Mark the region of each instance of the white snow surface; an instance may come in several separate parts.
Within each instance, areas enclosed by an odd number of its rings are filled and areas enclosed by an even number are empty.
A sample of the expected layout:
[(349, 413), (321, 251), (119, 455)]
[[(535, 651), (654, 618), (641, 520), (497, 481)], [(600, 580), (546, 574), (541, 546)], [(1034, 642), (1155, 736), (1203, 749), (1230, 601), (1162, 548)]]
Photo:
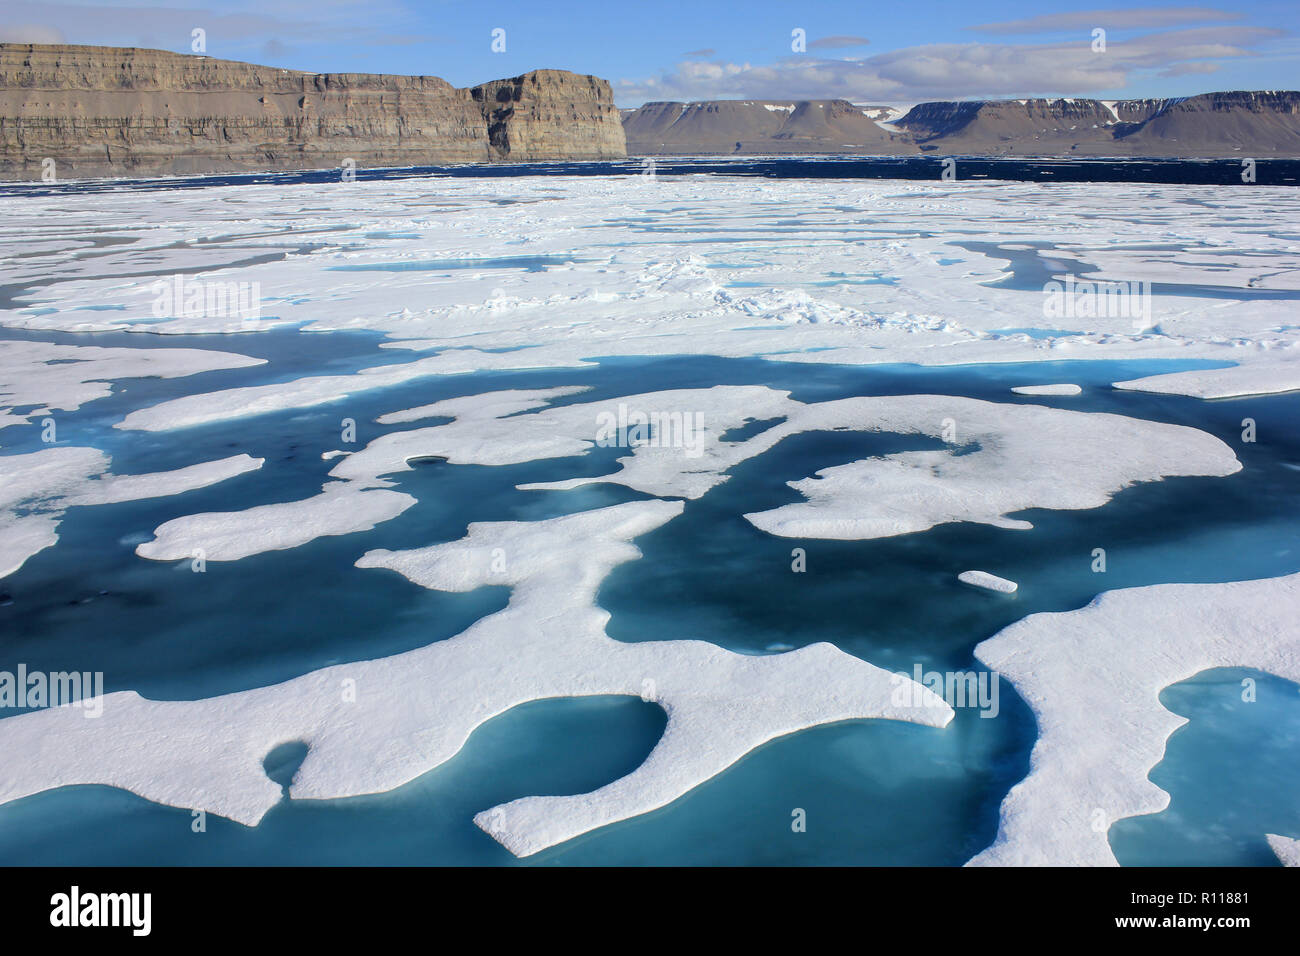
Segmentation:
[(1273, 834), (1267, 834), (1266, 839), (1275, 854), (1283, 865), (1289, 867), (1300, 867), (1300, 839), (1295, 839)]
[(744, 516), (758, 528), (783, 537), (845, 539), (875, 538), (923, 531), (943, 522), (972, 521), (1012, 529), (1028, 529), (1030, 522), (1009, 515), (1030, 508), (1070, 510), (1100, 507), (1116, 492), (1136, 482), (1183, 475), (1229, 476), (1241, 469), (1233, 451), (1219, 439), (1195, 429), (1101, 413), (1083, 413), (1040, 406), (1003, 404), (949, 396), (889, 396), (851, 399), (814, 405), (771, 431), (821, 428), (900, 432), (948, 441), (950, 449), (901, 452), (823, 469), (815, 477), (789, 482), (807, 500)]
[(1056, 384), (1018, 386), (1011, 389), (1013, 393), (1029, 396), (1075, 396), (1081, 394), (1082, 388), (1075, 384), (1062, 383)]
[(206, 560), (231, 561), (266, 552), (297, 547), (323, 536), (349, 534), (371, 529), (378, 523), (392, 519), (416, 503), (412, 496), (392, 491), (364, 488), (352, 483), (329, 482), (319, 495), (299, 501), (267, 504), (236, 512), (205, 513), (171, 520), (156, 528), (154, 541), (140, 543), (135, 551), (140, 557), (158, 560), (189, 558), (198, 551)]
[(1184, 395), (1206, 399), (1217, 399), (1269, 394), (1300, 390), (1300, 351), (1287, 361), (1262, 361), (1220, 369), (1196, 370), (1152, 376), (1114, 383), (1114, 388), (1155, 393)]
[(968, 570), (960, 573), (957, 578), (963, 583), (988, 590), (1003, 593), (1014, 593), (1018, 588), (1018, 583), (981, 570)]
[(0, 428), (50, 414), (55, 410), (76, 410), (83, 404), (110, 395), (113, 380), (145, 377), (180, 377), (207, 371), (264, 364), (264, 360), (226, 352), (179, 348), (135, 348), (113, 348), (54, 344), (36, 341), (0, 341), (0, 407), (43, 406), (26, 415), (0, 414)]
[[(160, 430), (345, 399), (348, 394), (432, 375), (491, 369), (575, 367), (595, 357), (705, 354), (838, 364), (913, 362), (927, 365), (1102, 358), (1201, 358), (1240, 364), (1241, 389), (1296, 387), (1291, 358), (1299, 338), (1292, 299), (1252, 298), (1256, 291), (1300, 288), (1300, 254), (1285, 225), (1300, 218), (1300, 197), (1285, 187), (1258, 186), (1226, 196), (1216, 187), (1104, 184), (964, 183), (959, 196), (941, 182), (768, 181), (739, 177), (554, 177), (357, 182), (333, 191), (311, 186), (228, 186), (171, 194), (162, 212), (142, 211), (135, 196), (110, 192), (81, 196), (73, 209), (62, 197), (7, 198), (1, 240), (44, 252), (0, 260), (0, 283), (20, 288), (3, 324), (37, 330), (128, 330), (159, 335), (227, 331), (250, 335), (297, 322), (308, 332), (368, 329), (387, 335), (391, 347), (436, 354), (359, 374), (328, 375), (162, 403), (129, 416), (122, 427)], [(1181, 286), (1185, 294), (1152, 296), (1151, 328), (1138, 332), (1129, 316), (1044, 319), (1044, 292), (1003, 285), (1009, 257), (955, 247), (969, 235), (1032, 253), (1046, 230), (1056, 245), (1036, 254), (1093, 264), (1082, 280), (1153, 281)], [(205, 280), (260, 283), (262, 318), (250, 327), (222, 316), (153, 316), (149, 289), (155, 279), (199, 263)], [(1023, 327), (1083, 333), (1037, 339), (997, 331)], [(83, 257), (89, 237), (111, 227), (117, 241)], [(518, 264), (529, 256), (555, 257), (532, 272)], [(964, 260), (959, 269), (937, 264), (951, 257)], [(0, 395), (0, 408), (23, 406)]]
[(108, 472), (109, 458), (105, 453), (89, 447), (55, 445), (37, 452), (0, 456), (0, 579), (18, 570), (27, 559), (58, 542), (57, 527), (67, 507), (114, 503), (174, 495), (202, 487), (260, 468), (264, 461), (243, 454), (160, 473), (137, 475), (115, 475)]

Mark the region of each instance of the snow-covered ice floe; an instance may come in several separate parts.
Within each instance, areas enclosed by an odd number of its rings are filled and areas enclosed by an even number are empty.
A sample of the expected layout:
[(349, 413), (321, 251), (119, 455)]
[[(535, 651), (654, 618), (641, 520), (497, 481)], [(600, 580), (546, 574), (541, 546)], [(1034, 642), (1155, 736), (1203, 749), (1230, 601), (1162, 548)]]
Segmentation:
[[(819, 537), (872, 537), (923, 529), (944, 521), (981, 521), (1011, 527), (1029, 526), (1002, 516), (1028, 507), (1083, 508), (1099, 506), (1126, 484), (1177, 475), (1231, 475), (1241, 468), (1232, 450), (1217, 438), (1195, 429), (1117, 416), (937, 395), (863, 397), (808, 404), (792, 399), (787, 392), (760, 386), (717, 386), (707, 389), (670, 390), (530, 411), (548, 399), (574, 393), (567, 389), (493, 393), (439, 403), (381, 418), (385, 422), (435, 416), (453, 417), (452, 423), (384, 436), (338, 463), (331, 476), (368, 483), (403, 469), (412, 457), (441, 457), (456, 463), (495, 465), (580, 454), (596, 444), (603, 424), (617, 419), (620, 407), (647, 411), (648, 418), (669, 424), (647, 429), (611, 474), (521, 485), (523, 489), (569, 489), (595, 483), (616, 483), (654, 495), (696, 498), (725, 479), (729, 469), (766, 452), (786, 438), (808, 431), (893, 432), (952, 442), (944, 450), (893, 454), (823, 470), (818, 480), (790, 483), (810, 497), (810, 501), (745, 516), (758, 527), (778, 535)], [(726, 431), (750, 421), (782, 419), (742, 441), (723, 441)], [(842, 468), (854, 471), (856, 480), (844, 483), (844, 501), (835, 474)], [(1098, 457), (1090, 449), (1105, 446), (1114, 452)]]
[(298, 547), (323, 536), (349, 534), (371, 529), (378, 523), (392, 519), (417, 502), (410, 495), (379, 489), (366, 489), (350, 483), (331, 482), (315, 497), (298, 501), (263, 505), (238, 512), (208, 513), (178, 518), (161, 525), (155, 532), (155, 540), (139, 544), (135, 552), (142, 557), (157, 560), (188, 558), (199, 551), (206, 560), (230, 561), (269, 551)]
[(512, 588), (510, 604), (455, 637), (391, 657), (324, 668), (281, 684), (195, 701), (150, 701), (129, 690), (107, 694), (98, 721), (66, 708), (31, 712), (0, 721), (0, 751), (24, 754), (0, 775), (0, 801), (12, 800), (60, 786), (95, 783), (120, 787), (162, 804), (204, 810), (253, 826), (282, 798), (281, 788), (263, 771), (263, 759), (278, 744), (300, 740), (310, 748), (288, 791), (293, 799), (330, 799), (392, 790), (451, 758), (480, 724), (521, 703), (544, 698), (621, 694), (656, 702), (669, 716), (663, 736), (643, 764), (630, 774), (588, 794), (523, 798), (479, 813), (475, 822), (517, 855), (526, 856), (593, 829), (661, 807), (710, 778), (762, 743), (818, 724), (851, 719), (886, 718), (943, 728), (954, 714), (944, 700), (919, 684), (898, 704), (897, 676), (821, 642), (785, 654), (746, 656), (682, 634), (680, 639), (640, 643), (618, 643), (604, 633), (608, 614), (594, 604), (597, 587), (612, 567), (640, 556), (630, 541), (681, 514), (683, 503), (646, 500), (541, 521), (472, 524), (462, 540), (412, 551), (367, 553), (357, 566), (393, 570), (424, 587), (460, 592), (498, 583)]
[(32, 556), (58, 542), (57, 527), (67, 507), (114, 503), (174, 495), (204, 487), (261, 467), (264, 461), (242, 454), (166, 472), (140, 475), (115, 475), (108, 472), (108, 455), (90, 447), (56, 446), (32, 453), (0, 456), (0, 578), (15, 572)]
[(53, 344), (36, 341), (0, 341), (0, 407), (41, 406), (27, 415), (0, 414), (0, 427), (26, 421), (35, 416), (49, 414), (55, 410), (70, 411), (110, 394), (113, 380), (146, 377), (183, 377), (211, 370), (240, 368), (263, 364), (265, 360), (226, 352), (181, 348), (112, 348)]
[(1288, 361), (1258, 361), (1245, 365), (1226, 368), (1169, 373), (1114, 383), (1116, 389), (1189, 396), (1206, 399), (1219, 399), (1279, 393), (1300, 390), (1300, 354)]
[[(456, 350), (410, 362), (364, 368), (353, 374), (305, 377), (287, 382), (236, 388), (175, 399), (130, 413), (114, 427), (126, 430), (163, 431), (254, 416), (290, 408), (306, 408), (337, 401), (355, 393), (382, 389), (437, 375), (462, 374), (496, 368), (515, 370), (550, 367), (555, 362), (539, 353), (534, 362), (526, 355), (505, 355)], [(586, 363), (574, 360), (563, 364), (578, 366)]]
[[(853, 539), (912, 533), (946, 522), (970, 521), (1023, 530), (1030, 523), (1007, 515), (1028, 508), (1079, 509), (1098, 507), (1130, 483), (1183, 475), (1229, 476), (1241, 468), (1232, 450), (1220, 440), (1196, 429), (1106, 414), (934, 395), (863, 397), (807, 404), (766, 386), (722, 386), (654, 392), (589, 403), (549, 404), (581, 393), (578, 387), (499, 391), (456, 398), (379, 416), (384, 424), (450, 418), (450, 422), (386, 434), (336, 461), (324, 493), (303, 501), (261, 506), (245, 512), (204, 514), (175, 519), (156, 529), (157, 540), (140, 545), (136, 552), (146, 558), (182, 558), (198, 547), (218, 561), (304, 544), (321, 535), (365, 530), (404, 511), (414, 499), (385, 488), (417, 458), (441, 458), (455, 464), (502, 465), (582, 455), (604, 441), (625, 443), (628, 451), (611, 474), (523, 484), (521, 490), (567, 490), (598, 483), (615, 483), (653, 496), (697, 499), (726, 479), (729, 468), (766, 452), (785, 438), (808, 431), (894, 432), (950, 442), (943, 450), (898, 453), (824, 469), (816, 477), (789, 483), (808, 500), (744, 516), (759, 529), (778, 536)], [(727, 431), (752, 421), (780, 420), (743, 441), (722, 440)], [(616, 428), (639, 414), (647, 422), (641, 431)]]
[(1100, 507), (1115, 493), (1132, 483), (1182, 475), (1227, 476), (1241, 469), (1233, 451), (1219, 439), (1198, 430), (1103, 413), (1084, 413), (1032, 405), (1004, 404), (947, 396), (891, 396), (851, 399), (809, 406), (805, 416), (792, 416), (785, 428), (849, 428), (917, 434), (949, 441), (950, 449), (903, 452), (822, 469), (815, 477), (789, 483), (808, 500), (745, 516), (758, 528), (779, 536), (839, 539), (863, 539), (918, 532), (944, 522), (971, 521), (1012, 529), (1028, 529), (1030, 522), (1008, 516), (1029, 507), (1067, 510)]
[(1300, 839), (1295, 839), (1273, 834), (1267, 834), (1266, 839), (1275, 854), (1283, 865), (1289, 867), (1300, 867)]
[(759, 386), (733, 386), (656, 392), (594, 403), (552, 406), (547, 403), (582, 392), (582, 388), (561, 386), (547, 389), (507, 390), (460, 397), (380, 416), (383, 425), (451, 417), (451, 422), (391, 433), (375, 439), (360, 450), (337, 458), (322, 493), (305, 500), (258, 506), (241, 512), (206, 513), (173, 519), (155, 530), (155, 540), (138, 545), (137, 553), (144, 558), (169, 559), (188, 556), (197, 548), (213, 560), (234, 560), (254, 554), (304, 545), (323, 535), (363, 531), (400, 514), (416, 502), (410, 495), (390, 490), (393, 475), (409, 470), (414, 459), (441, 458), (455, 464), (504, 465), (581, 455), (605, 440), (616, 441), (619, 416), (629, 417), (629, 409), (643, 411), (649, 424), (616, 475), (522, 486), (526, 489), (570, 487), (605, 480), (658, 496), (697, 498), (725, 479), (724, 470), (744, 457), (737, 444), (720, 441), (727, 428), (744, 423), (756, 414), (779, 414), (793, 406), (786, 393)]
[(1187, 720), (1163, 708), (1158, 697), (1163, 689), (1211, 668), (1246, 667), (1300, 683), (1300, 630), (1296, 629), (1295, 610), (1300, 604), (1300, 573), (1283, 577), (1218, 584), (1169, 584), (1105, 592), (1079, 611), (1031, 614), (978, 645), (974, 655), (984, 665), (1008, 679), (1033, 710), (1039, 731), (1027, 777), (1011, 789), (1001, 805), (999, 830), (993, 844), (969, 862), (981, 865), (1116, 865), (1108, 838), (1108, 827), (1119, 819), (1164, 810), (1170, 797), (1147, 777), (1163, 756), (1167, 737)]
[(1011, 388), (1012, 393), (1029, 396), (1076, 396), (1082, 392), (1082, 388), (1075, 384), (1062, 383), (1063, 384), (1055, 384), (1019, 386)]
[(958, 576), (958, 580), (966, 584), (983, 589), (1003, 593), (1014, 593), (1018, 588), (1018, 583), (981, 570), (968, 570), (961, 572)]

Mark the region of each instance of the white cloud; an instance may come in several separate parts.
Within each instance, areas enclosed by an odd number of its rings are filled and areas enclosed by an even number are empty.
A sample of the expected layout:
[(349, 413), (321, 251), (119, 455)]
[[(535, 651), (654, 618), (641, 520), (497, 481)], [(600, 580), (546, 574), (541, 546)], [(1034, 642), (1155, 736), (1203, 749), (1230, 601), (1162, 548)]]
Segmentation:
[(1192, 74), (1210, 74), (1218, 71), (1220, 65), (1210, 62), (1190, 62), (1176, 65), (1160, 72), (1161, 77), (1175, 77)]
[(999, 35), (1052, 33), (1079, 30), (1086, 32), (1097, 26), (1110, 30), (1183, 26), (1190, 23), (1222, 22), (1242, 19), (1242, 14), (1203, 7), (1159, 7), (1130, 9), (1105, 9), (1048, 14), (1019, 20), (968, 27), (972, 31)]
[(1044, 44), (935, 44), (906, 48), (859, 59), (827, 59), (808, 56), (789, 56), (771, 65), (687, 61), (656, 77), (643, 80), (624, 80), (615, 86), (620, 103), (727, 98), (842, 98), (856, 102), (911, 103), (923, 100), (989, 97), (1083, 95), (1126, 87), (1140, 71), (1209, 72), (1208, 61), (1253, 56), (1252, 48), (1283, 32), (1243, 25), (1161, 32), (1109, 43), (1105, 53), (1093, 53), (1088, 34), (1076, 42)]

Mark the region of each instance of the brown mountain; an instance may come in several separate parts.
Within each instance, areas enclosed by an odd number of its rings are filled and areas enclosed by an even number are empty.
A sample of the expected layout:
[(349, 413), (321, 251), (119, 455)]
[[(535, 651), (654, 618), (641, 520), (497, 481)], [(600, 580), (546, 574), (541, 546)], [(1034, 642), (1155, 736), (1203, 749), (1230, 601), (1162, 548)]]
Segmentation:
[(317, 74), (155, 50), (64, 45), (0, 44), (0, 179), (39, 179), (45, 158), (53, 159), (58, 178), (336, 167), (349, 158), (359, 167), (471, 162), (622, 158), (626, 153), (624, 135), (607, 81), (557, 70), (540, 70), (462, 90), (437, 77), (366, 74)]
[(1189, 149), (1203, 151), (1203, 155), (1282, 155), (1300, 157), (1300, 91), (1245, 92), (1239, 91), (1208, 94), (1170, 101), (1124, 140), (1149, 150), (1155, 144), (1190, 144)]
[(900, 117), (882, 107), (861, 107), (842, 101), (709, 101), (698, 103), (651, 103), (623, 114), (629, 152), (635, 155), (791, 153), (902, 155), (924, 153), (997, 156), (1229, 157), (1300, 156), (1300, 91), (1275, 92), (1219, 92), (1178, 99), (1099, 100), (1079, 98), (932, 102), (917, 104)]
[(1002, 101), (934, 102), (918, 104), (897, 122), (898, 127), (911, 134), (922, 151), (986, 155), (1053, 155), (1076, 154), (1081, 150), (1087, 155), (1128, 155), (1128, 148), (1118, 145), (1117, 132), (1131, 132), (1156, 114), (1165, 103), (1159, 100), (1102, 101), (1087, 99), (1030, 99)]
[(692, 103), (654, 102), (623, 115), (629, 153), (637, 155), (791, 153), (847, 152), (881, 154), (912, 153), (917, 151), (908, 135), (890, 132), (874, 122), (883, 115), (880, 108), (860, 107), (843, 100), (788, 101), (772, 100), (722, 100)]

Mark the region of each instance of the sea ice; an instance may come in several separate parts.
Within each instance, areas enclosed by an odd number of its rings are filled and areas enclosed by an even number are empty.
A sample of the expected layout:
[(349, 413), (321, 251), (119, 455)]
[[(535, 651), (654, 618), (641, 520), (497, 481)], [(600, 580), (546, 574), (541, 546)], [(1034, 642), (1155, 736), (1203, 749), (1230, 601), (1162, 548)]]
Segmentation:
[(188, 559), (198, 552), (207, 560), (232, 561), (269, 551), (295, 548), (323, 536), (350, 534), (371, 529), (377, 524), (392, 519), (417, 502), (409, 495), (342, 482), (328, 482), (319, 495), (303, 500), (263, 505), (236, 512), (206, 513), (182, 517), (167, 522), (155, 529), (155, 539), (138, 545), (135, 552), (141, 557), (156, 560)]
[[(428, 375), (512, 368), (573, 367), (598, 356), (755, 355), (787, 362), (945, 365), (1086, 358), (1213, 359), (1241, 365), (1204, 386), (1217, 395), (1297, 387), (1287, 354), (1300, 340), (1293, 314), (1296, 254), (1283, 224), (1299, 216), (1294, 189), (1260, 186), (1225, 197), (1216, 187), (1105, 184), (966, 183), (959, 198), (945, 185), (920, 182), (766, 181), (743, 177), (557, 177), (436, 180), (436, 202), (425, 179), (359, 183), (335, 196), (303, 184), (214, 187), (170, 196), (165, 214), (143, 214), (131, 193), (81, 195), (74, 210), (59, 196), (7, 200), (7, 221), (25, 245), (47, 253), (0, 259), (0, 282), (17, 291), (4, 324), (35, 330), (138, 330), (157, 334), (238, 331), (225, 316), (152, 316), (147, 290), (156, 278), (202, 267), (213, 282), (259, 282), (266, 316), (255, 330), (295, 323), (312, 332), (365, 329), (382, 332), (394, 347), (438, 352), (417, 361), (351, 375), (327, 375), (165, 403), (130, 415), (122, 427), (160, 430), (314, 404)], [(995, 334), (1002, 328), (1042, 327), (1048, 266), (1076, 263), (1080, 281), (1157, 282), (1148, 328), (1121, 314), (1053, 319), (1063, 336), (1044, 341)], [(81, 258), (85, 235), (111, 225), (120, 241)], [(776, 203), (801, 210), (796, 221), (773, 222)], [(862, 275), (889, 276), (891, 282), (854, 283)], [(1043, 241), (1043, 221), (1053, 222), (1054, 243)], [(959, 271), (944, 266), (955, 253), (964, 261)], [(549, 262), (535, 271), (509, 263)], [(499, 215), (503, 198), (511, 202), (509, 220)], [(970, 234), (988, 238), (971, 249)]]
[[(1028, 528), (1030, 523), (1007, 515), (1029, 508), (1079, 509), (1097, 507), (1130, 483), (1181, 475), (1231, 475), (1241, 468), (1230, 448), (1216, 438), (1195, 429), (1116, 416), (947, 396), (880, 396), (803, 404), (782, 391), (760, 386), (722, 386), (654, 392), (589, 403), (549, 405), (582, 389), (562, 386), (548, 389), (503, 391), (460, 397), (380, 416), (381, 423), (450, 418), (450, 422), (386, 434), (336, 461), (326, 493), (305, 501), (175, 519), (155, 531), (159, 539), (136, 549), (143, 558), (181, 558), (200, 546), (217, 561), (304, 544), (320, 535), (363, 530), (399, 514), (414, 501), (405, 495), (363, 492), (393, 485), (389, 477), (409, 469), (411, 459), (438, 457), (453, 463), (496, 466), (583, 455), (603, 439), (628, 450), (614, 473), (523, 484), (521, 490), (567, 490), (595, 483), (615, 483), (658, 497), (698, 498), (726, 479), (729, 468), (766, 452), (783, 439), (805, 431), (895, 432), (951, 440), (948, 450), (898, 453), (823, 469), (817, 477), (789, 483), (808, 500), (744, 516), (759, 529), (784, 537), (871, 538), (921, 531), (943, 522), (976, 521), (1009, 528)], [(743, 441), (724, 441), (722, 435), (747, 421), (783, 419)], [(631, 436), (625, 426), (639, 415), (647, 424)]]
[(1295, 839), (1273, 834), (1267, 834), (1266, 838), (1271, 848), (1285, 867), (1300, 867), (1300, 839)]
[(1049, 384), (1043, 385), (1016, 386), (1011, 389), (1013, 393), (1030, 396), (1072, 396), (1079, 395), (1082, 391), (1081, 387), (1075, 384)]
[(988, 572), (977, 570), (968, 570), (960, 573), (957, 578), (965, 584), (984, 589), (1004, 593), (1014, 593), (1018, 587), (1016, 582), (994, 575)]
[(1104, 592), (1081, 610), (1029, 615), (976, 646), (976, 659), (1008, 680), (1034, 711), (1039, 735), (1031, 754), (1030, 773), (1003, 799), (996, 841), (969, 862), (980, 865), (1115, 865), (1107, 830), (1118, 819), (1164, 810), (1170, 797), (1147, 777), (1164, 753), (1166, 739), (1187, 720), (1166, 710), (1158, 701), (1161, 690), (1211, 668), (1247, 667), (1300, 683), (1300, 635), (1295, 626), (1295, 608), (1300, 605), (1300, 575), (1217, 584), (1169, 584)]
[(1242, 365), (1225, 368), (1170, 373), (1114, 383), (1114, 387), (1118, 389), (1189, 396), (1206, 399), (1217, 399), (1269, 394), (1300, 390), (1300, 352), (1296, 357), (1286, 361), (1273, 361), (1261, 360)]
[(1007, 516), (1029, 508), (1068, 510), (1100, 507), (1115, 493), (1133, 483), (1183, 475), (1227, 476), (1242, 467), (1229, 446), (1200, 430), (1102, 413), (1086, 413), (1034, 405), (1004, 404), (950, 396), (887, 396), (849, 399), (810, 406), (773, 431), (815, 427), (900, 432), (947, 440), (950, 449), (898, 453), (823, 469), (813, 478), (790, 482), (807, 500), (744, 516), (758, 528), (779, 536), (799, 538), (860, 539), (915, 533), (945, 522), (968, 521), (1015, 529), (1030, 528), (1029, 522)]
[(439, 457), (456, 464), (503, 465), (581, 455), (605, 439), (613, 446), (629, 439), (616, 428), (620, 420), (645, 415), (646, 427), (635, 435), (618, 473), (607, 477), (532, 484), (522, 488), (569, 488), (595, 481), (617, 482), (650, 495), (697, 498), (725, 479), (725, 469), (761, 449), (762, 445), (721, 441), (724, 431), (756, 417), (769, 417), (799, 406), (790, 402), (787, 393), (758, 386), (719, 386), (709, 389), (670, 390), (592, 403), (551, 406), (548, 402), (584, 391), (580, 386), (510, 390), (460, 397), (380, 416), (381, 424), (451, 417), (451, 422), (382, 435), (357, 451), (338, 458), (322, 494), (300, 501), (265, 505), (237, 512), (207, 513), (173, 519), (155, 530), (156, 540), (138, 546), (139, 556), (161, 560), (188, 557), (198, 548), (211, 560), (235, 560), (255, 554), (300, 546), (323, 535), (359, 532), (398, 515), (416, 502), (410, 495), (384, 490), (394, 483), (387, 477), (408, 470), (413, 459)]
[[(113, 380), (146, 377), (182, 377), (210, 370), (239, 368), (262, 364), (264, 360), (226, 352), (179, 348), (111, 348), (54, 344), (36, 341), (0, 341), (0, 406), (8, 406), (0, 420), (0, 427), (24, 421), (36, 415), (48, 415), (54, 410), (75, 410), (85, 403), (110, 395)], [(44, 406), (26, 415), (14, 415), (11, 409), (25, 406)]]
[[(368, 330), (387, 336), (386, 347), (429, 353), (405, 362), (176, 398), (130, 412), (117, 427), (158, 432), (331, 402), (428, 377), (492, 370), (580, 368), (603, 356), (719, 355), (814, 365), (943, 365), (1103, 359), (1210, 359), (1233, 367), (1135, 378), (1115, 387), (1214, 398), (1300, 389), (1294, 302), (1296, 190), (1139, 185), (980, 183), (871, 183), (705, 176), (453, 179), (358, 182), (346, 190), (256, 184), (177, 192), (146, 208), (135, 191), (7, 198), (4, 249), (21, 240), (25, 255), (0, 256), (5, 326), (41, 331), (248, 332), (299, 323), (305, 334)], [(587, 796), (526, 798), (479, 814), (478, 824), (520, 855), (670, 802), (765, 740), (829, 720), (879, 716), (943, 726), (952, 711), (891, 709), (889, 675), (828, 645), (748, 658), (693, 639), (624, 645), (607, 639), (594, 588), (613, 565), (637, 557), (630, 540), (681, 513), (682, 502), (649, 501), (541, 522), (472, 525), (465, 540), (407, 552), (369, 552), (359, 564), (396, 569), (423, 586), (462, 590), (501, 582), (513, 588), (510, 605), (456, 637), (396, 657), (323, 669), (283, 684), (201, 701), (148, 702), (129, 690), (110, 694), (99, 722), (47, 710), (0, 720), (0, 746), (28, 757), (5, 766), (0, 797), (8, 799), (71, 783), (108, 783), (175, 806), (200, 807), (253, 824), (282, 796), (260, 763), (274, 745), (300, 739), (311, 748), (290, 789), (294, 798), (339, 797), (392, 789), (449, 758), (481, 722), (528, 699), (630, 693), (661, 704), (670, 717), (663, 739), (638, 771)], [(169, 520), (137, 551), (146, 557), (231, 559), (371, 527), (411, 506), (389, 478), (422, 455), (490, 466), (583, 454), (598, 444), (602, 422), (626, 412), (680, 413), (680, 442), (632, 441), (613, 474), (521, 486), (549, 490), (610, 481), (656, 496), (697, 498), (786, 437), (813, 430), (903, 433), (947, 447), (867, 457), (792, 483), (807, 499), (746, 517), (770, 534), (853, 539), (905, 533), (956, 520), (1025, 529), (1025, 508), (1095, 508), (1128, 484), (1180, 475), (1232, 475), (1240, 466), (1228, 445), (1194, 429), (1109, 415), (936, 396), (873, 397), (807, 404), (762, 386), (721, 386), (567, 404), (577, 387), (487, 393), (390, 413), (381, 424), (432, 421), (337, 457), (323, 491), (310, 499)], [(1171, 585), (1103, 596), (1083, 611), (1030, 617), (979, 646), (1023, 690), (1044, 729), (1029, 776), (1005, 799), (998, 839), (976, 862), (1113, 862), (1104, 831), (1116, 818), (1163, 807), (1164, 795), (1144, 778), (1178, 720), (1158, 706), (1158, 690), (1205, 667), (1246, 664), (1296, 678), (1284, 611), (1296, 607), (1293, 578), (1228, 585)], [(110, 476), (101, 451), (61, 447), (0, 458), (0, 567), (6, 574), (53, 541), (65, 507), (176, 493), (260, 466), (245, 454), (156, 475)], [(185, 349), (110, 349), (5, 340), (0, 352), (0, 427), (105, 396), (116, 379), (250, 366), (261, 359)], [(1049, 340), (998, 331), (1044, 326), (1044, 277), (1069, 268), (1086, 280), (1158, 282), (1148, 324), (1123, 315), (1053, 317)], [(265, 318), (251, 324), (216, 315), (153, 316), (148, 291), (155, 279), (198, 269), (216, 282), (259, 282)], [(781, 421), (742, 441), (722, 441), (729, 428), (769, 418)], [(1065, 395), (1065, 385), (1028, 386), (1018, 394)]]
[(0, 720), (0, 751), (25, 755), (6, 764), (0, 778), (0, 802), (63, 786), (93, 783), (121, 787), (156, 802), (211, 812), (254, 826), (283, 795), (263, 769), (265, 754), (281, 743), (301, 740), (309, 749), (288, 790), (292, 799), (331, 799), (392, 790), (451, 758), (480, 724), (521, 703), (544, 698), (620, 694), (657, 702), (669, 716), (664, 735), (643, 764), (629, 775), (585, 795), (529, 797), (481, 812), (475, 822), (517, 855), (528, 855), (590, 830), (661, 807), (720, 772), (762, 742), (819, 724), (849, 719), (888, 718), (943, 728), (954, 715), (944, 700), (919, 684), (898, 704), (897, 676), (824, 643), (777, 655), (746, 656), (694, 638), (623, 644), (605, 636), (608, 614), (594, 604), (597, 588), (612, 567), (640, 556), (630, 541), (681, 514), (683, 503), (645, 500), (541, 521), (473, 524), (461, 541), (406, 552), (372, 551), (356, 562), (362, 568), (389, 568), (426, 587), (463, 592), (496, 583), (512, 587), (509, 605), (452, 638), (387, 658), (328, 667), (276, 685), (194, 701), (150, 701), (129, 690), (104, 695), (101, 719), (87, 720), (69, 708), (35, 711)]
[(264, 461), (243, 454), (160, 473), (124, 476), (108, 474), (109, 457), (96, 449), (77, 446), (55, 446), (32, 453), (0, 456), (0, 579), (15, 572), (33, 555), (58, 542), (57, 527), (67, 507), (103, 504), (174, 495), (202, 487), (260, 468)]

